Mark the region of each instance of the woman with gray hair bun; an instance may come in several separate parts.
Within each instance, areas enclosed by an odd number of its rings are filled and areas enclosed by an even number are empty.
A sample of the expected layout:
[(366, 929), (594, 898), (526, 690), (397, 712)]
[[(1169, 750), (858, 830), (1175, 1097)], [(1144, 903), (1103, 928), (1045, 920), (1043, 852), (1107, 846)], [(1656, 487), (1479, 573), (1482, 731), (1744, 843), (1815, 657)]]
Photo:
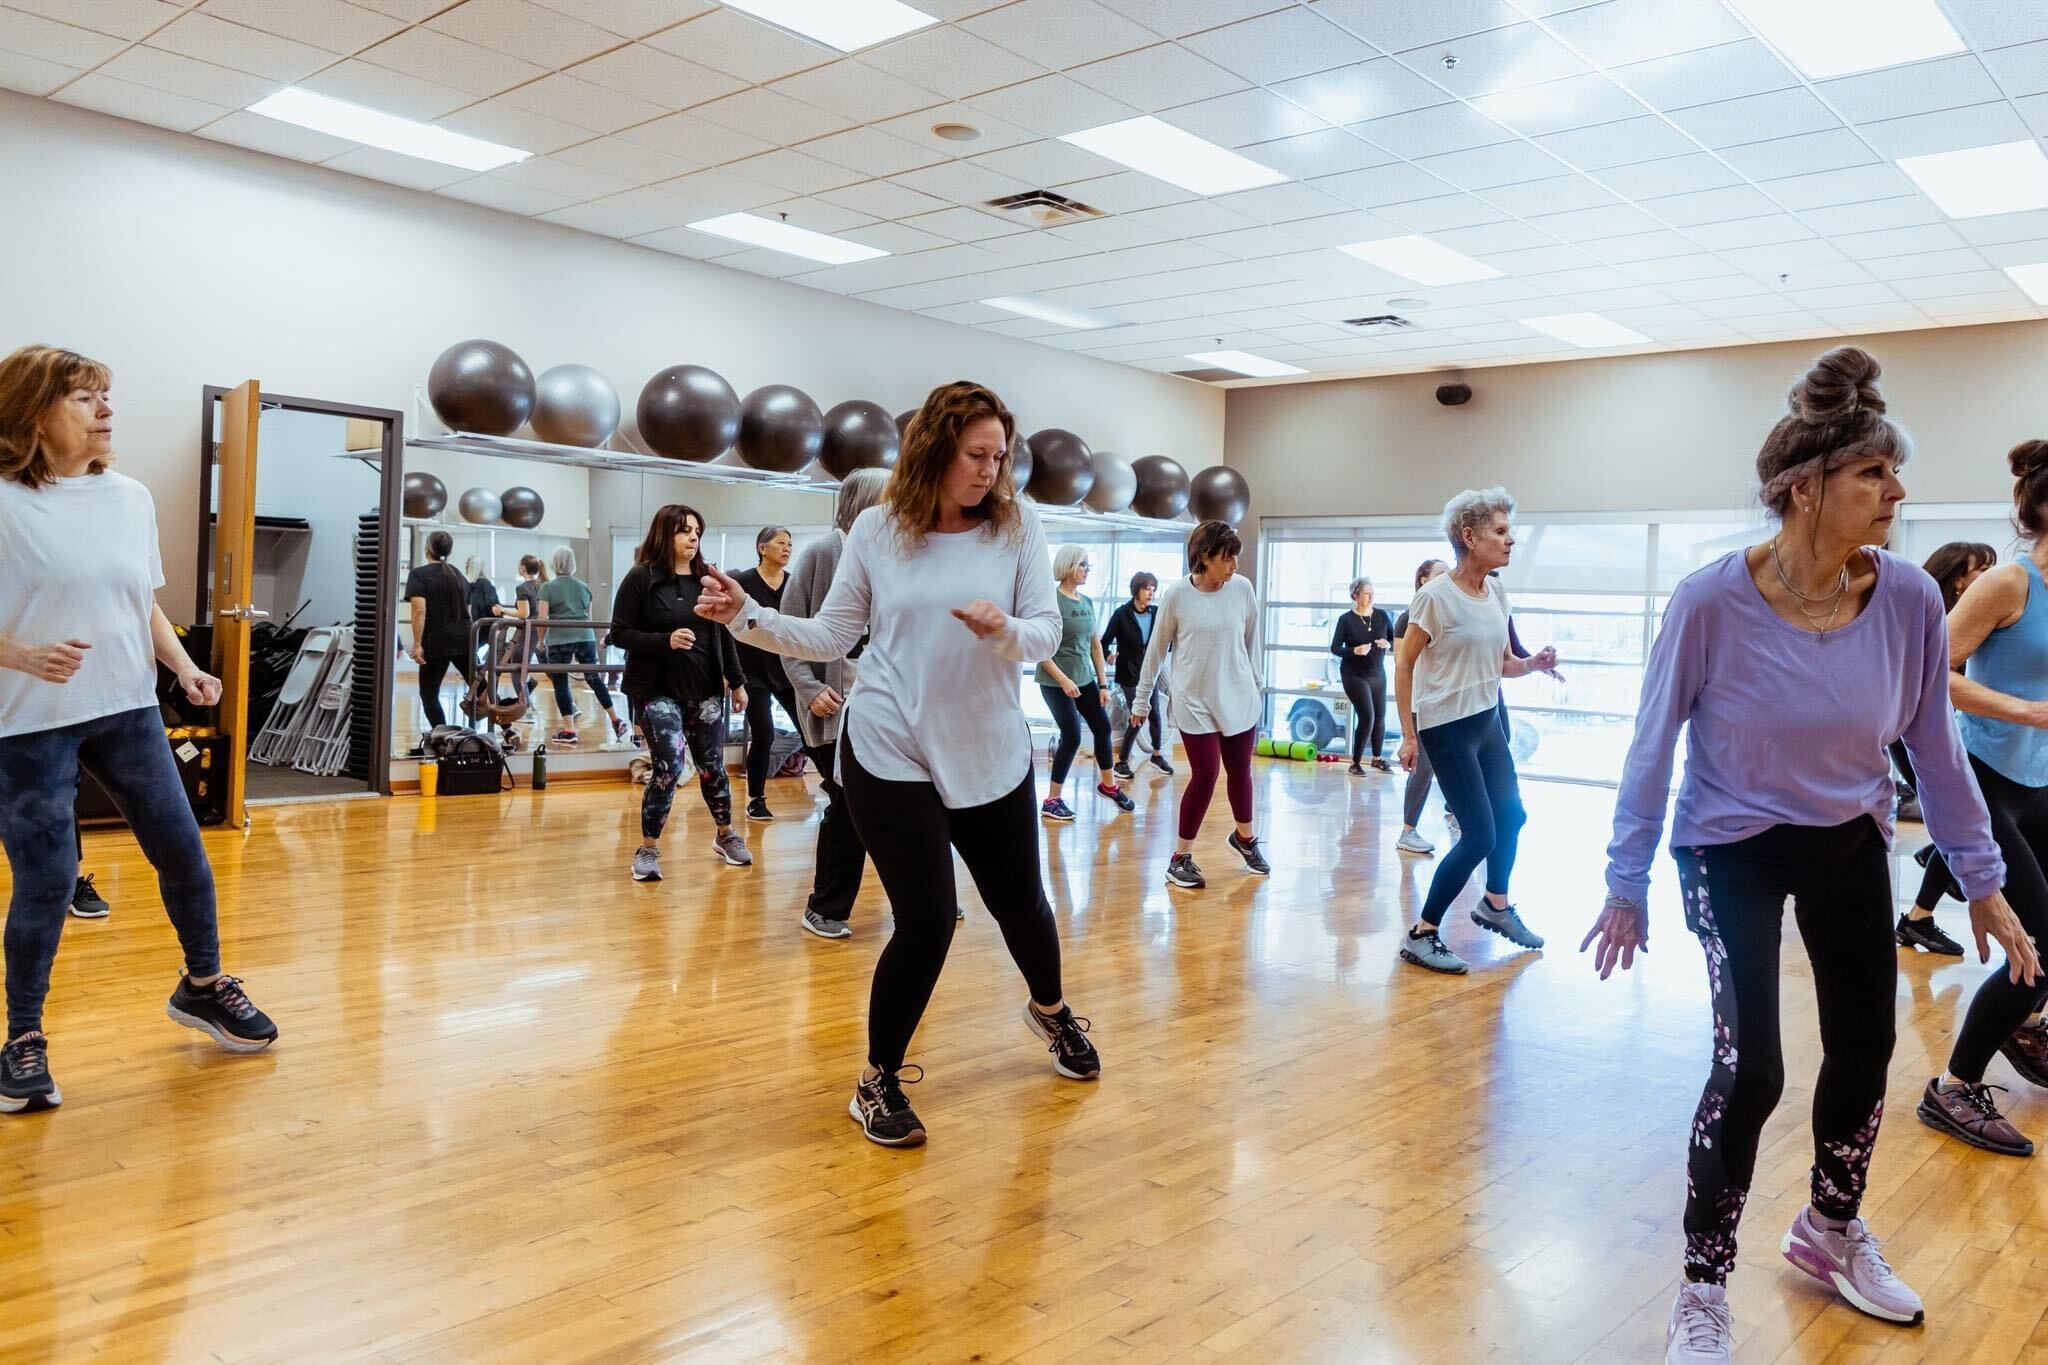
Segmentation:
[[(818, 773), (828, 803), (819, 823), (813, 886), (800, 921), (804, 930), (832, 941), (851, 938), (850, 913), (861, 887), (867, 850), (847, 809), (843, 790), (837, 780), (836, 755), (841, 709), (857, 675), (856, 663), (865, 646), (865, 637), (842, 658), (817, 662), (782, 655), (779, 659), (796, 702), (796, 714), (807, 756)], [(787, 617), (810, 618), (823, 603), (831, 587), (854, 519), (881, 500), (890, 476), (887, 470), (866, 468), (851, 472), (841, 483), (836, 500), (833, 533), (807, 546), (792, 562), (783, 588), (781, 610)]]
[[(594, 629), (569, 629), (546, 632), (543, 636), (548, 664), (585, 663), (592, 667), (583, 677), (611, 725), (607, 747), (620, 747), (627, 743), (627, 725), (616, 709), (604, 673), (597, 668), (600, 663)], [(550, 561), (554, 576), (539, 590), (547, 621), (589, 621), (593, 593), (586, 582), (578, 577), (575, 551), (564, 545), (553, 552)], [(575, 743), (580, 738), (576, 725), (577, 713), (568, 674), (550, 675), (562, 728), (554, 737), (558, 742)]]
[(1478, 864), (1487, 863), (1486, 891), (1470, 912), (1473, 922), (1526, 949), (1540, 949), (1545, 941), (1528, 929), (1507, 896), (1520, 831), (1526, 819), (1506, 730), (1498, 715), (1501, 679), (1554, 668), (1557, 652), (1548, 647), (1525, 660), (1510, 649), (1508, 598), (1495, 572), (1507, 566), (1514, 543), (1511, 520), (1516, 504), (1503, 488), (1462, 491), (1445, 505), (1440, 526), (1455, 551), (1455, 567), (1416, 591), (1397, 655), (1395, 691), (1403, 720), (1400, 762), (1411, 773), (1425, 750), (1458, 828), (1458, 839), (1437, 867), (1418, 922), (1402, 940), (1400, 959), (1432, 971), (1463, 975), (1468, 964), (1446, 946), (1440, 934), (1443, 918)]

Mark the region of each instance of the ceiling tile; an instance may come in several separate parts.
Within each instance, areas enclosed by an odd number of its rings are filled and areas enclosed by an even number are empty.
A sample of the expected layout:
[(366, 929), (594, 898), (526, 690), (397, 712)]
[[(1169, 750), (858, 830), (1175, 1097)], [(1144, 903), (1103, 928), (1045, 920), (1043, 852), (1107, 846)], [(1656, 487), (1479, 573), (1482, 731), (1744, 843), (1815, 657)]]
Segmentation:
[(1955, 222), (1954, 227), (1966, 240), (1978, 246), (2048, 237), (2048, 210), (2033, 211), (1988, 216)]
[(1563, 271), (1589, 268), (1599, 264), (1593, 256), (1572, 246), (1551, 243), (1543, 246), (1494, 253), (1487, 257), (1487, 263), (1509, 275), (1530, 284), (1531, 288), (1542, 289), (1529, 281), (1529, 277)]
[(699, 165), (716, 165), (772, 150), (775, 144), (758, 137), (703, 120), (690, 113), (677, 113), (624, 131), (617, 136), (633, 143), (645, 145)]
[(1199, 244), (1232, 257), (1251, 260), (1299, 252), (1309, 245), (1286, 228), (1264, 225), (1194, 238)]
[(1956, 296), (1977, 293), (1989, 293), (2012, 289), (2012, 281), (2004, 272), (1984, 269), (1981, 258), (1967, 263), (1959, 257), (1949, 264), (1954, 266), (1975, 265), (1974, 269), (1957, 269), (1934, 275), (1889, 279), (1885, 282), (1894, 292), (1907, 298)]
[(620, 44), (619, 36), (568, 15), (524, 0), (470, 0), (432, 19), (429, 26), (452, 36), (552, 68), (568, 65)]
[(1123, 171), (1115, 174), (1063, 186), (1061, 192), (1107, 212), (1125, 213), (1188, 201), (1198, 197), (1187, 191), (1133, 171)]
[(2048, 92), (2048, 39), (1982, 52), (1981, 57), (1983, 63), (2008, 95), (2016, 96)]
[(906, 254), (940, 247), (951, 244), (945, 239), (895, 222), (878, 222), (865, 225), (834, 229), (835, 234), (847, 240), (896, 254)]
[(1641, 103), (1602, 74), (1593, 73), (1507, 91), (1474, 99), (1472, 105), (1486, 116), (1526, 137), (1644, 116), (1647, 112)]
[(1424, 158), (1415, 163), (1422, 169), (1464, 189), (1482, 189), (1565, 174), (1570, 168), (1529, 142), (1512, 141)]
[(638, 142), (615, 136), (595, 139), (564, 149), (554, 155), (556, 159), (623, 179), (630, 184), (649, 184), (679, 176), (699, 168), (702, 163), (673, 155)]
[(1405, 231), (1401, 226), (1382, 216), (1361, 210), (1348, 210), (1338, 213), (1291, 221), (1286, 226), (1286, 232), (1309, 247), (1332, 247), (1402, 235)]
[(1272, 84), (1273, 92), (1330, 123), (1342, 125), (1438, 105), (1446, 102), (1445, 92), (1392, 58), (1384, 57)]
[(1880, 159), (1860, 137), (1846, 129), (1835, 129), (1721, 149), (1721, 157), (1751, 180), (1761, 181), (1870, 164)]
[(1446, 49), (1442, 43), (1414, 48), (1399, 54), (1405, 65), (1462, 98), (1469, 99), (1589, 74), (1588, 65), (1534, 23), (1520, 23), (1456, 40), (1456, 66), (1445, 67)]
[(1035, 187), (1018, 183), (1015, 179), (967, 162), (952, 162), (917, 169), (891, 178), (894, 183), (932, 195), (956, 204), (977, 205), (998, 197)]
[(81, 69), (16, 53), (0, 50), (0, 88), (37, 96), (45, 96), (81, 74)]
[(2048, 135), (2048, 95), (2035, 94), (2018, 98), (2013, 103), (2032, 130), (2038, 134)]
[(1742, 177), (1716, 157), (1704, 154), (1677, 156), (1602, 169), (1598, 174), (1599, 180), (1624, 198), (1637, 200), (1723, 187), (1741, 182)]
[(190, 0), (171, 3), (167, 0), (93, 0), (87, 5), (75, 0), (7, 0), (7, 8), (70, 24), (104, 34), (134, 40), (142, 39), (183, 12)]
[(842, 187), (866, 178), (863, 174), (789, 148), (779, 148), (771, 152), (732, 163), (725, 169), (749, 179), (801, 194), (811, 194)]
[(1786, 207), (1795, 210), (1914, 194), (1917, 186), (1892, 165), (1876, 164), (1769, 181), (1760, 187)]
[(200, 136), (270, 154), (310, 162), (321, 162), (349, 150), (357, 144), (244, 111), (234, 112), (207, 124), (198, 131)]
[[(878, 225), (871, 216), (810, 196), (800, 196), (762, 206), (757, 211), (761, 216), (785, 220), (792, 225), (827, 234), (844, 234), (855, 229)], [(919, 250), (948, 244), (943, 240), (906, 230), (908, 237), (927, 238), (921, 244), (882, 248), (892, 252)]]
[(1183, 39), (1186, 46), (1224, 67), (1262, 85), (1284, 81), (1364, 61), (1379, 55), (1374, 48), (1305, 8), (1292, 7)]
[(134, 84), (95, 72), (83, 75), (53, 96), (57, 101), (175, 130), (190, 131), (230, 111), (224, 107), (149, 87)]
[(323, 163), (327, 168), (417, 190), (434, 190), (469, 177), (471, 173), (462, 169), (373, 147), (357, 147)]
[[(449, 0), (354, 0), (360, 6), (408, 23), (418, 23), (449, 7)], [(602, 4), (606, 0), (593, 0), (593, 3)], [(191, 0), (180, 0), (181, 3), (191, 3)]]
[(1056, 261), (1087, 254), (1087, 249), (1058, 239), (1043, 231), (1027, 231), (983, 239), (979, 244), (985, 249), (1013, 263), (1039, 263)]
[(756, 87), (696, 107), (689, 112), (701, 119), (767, 140), (777, 146), (786, 146), (847, 128), (849, 120), (764, 87)]
[(1412, 164), (1392, 163), (1376, 168), (1317, 178), (1311, 182), (1315, 187), (1342, 200), (1345, 205), (1367, 209), (1390, 203), (1409, 202), (1450, 193), (1455, 187)]
[(532, 216), (567, 207), (573, 202), (570, 198), (549, 191), (504, 180), (492, 175), (482, 175), (443, 187), (436, 192), (445, 196), (511, 213)]
[(841, 58), (837, 50), (809, 41), (722, 6), (701, 17), (647, 38), (648, 43), (666, 52), (749, 82), (766, 82)]
[(1513, 135), (1463, 103), (1450, 103), (1352, 125), (1353, 131), (1398, 156), (1416, 158), (1508, 141)]
[(1221, 146), (1242, 148), (1291, 136), (1329, 130), (1323, 120), (1264, 89), (1255, 88), (1161, 110), (1158, 117)]
[(608, 173), (554, 156), (531, 157), (492, 173), (497, 178), (516, 184), (560, 195), (570, 202), (578, 202), (620, 193), (635, 187), (634, 179)]
[(971, 158), (971, 164), (987, 169), (1025, 186), (1040, 187), (1064, 185), (1097, 177), (1107, 171), (1102, 158), (1061, 141), (1048, 139), (1013, 147)]
[(1856, 123), (1960, 107), (2002, 99), (2002, 93), (1975, 55), (1962, 54), (1817, 83), (1814, 89), (1849, 122)]
[[(1874, 276), (1881, 280), (1913, 280), (1983, 271), (1987, 263), (1982, 255), (1969, 247), (1914, 253), (1861, 260), (1861, 264)], [(1945, 289), (1941, 292), (1959, 292)]]
[(1548, 212), (1562, 212), (1610, 205), (1618, 202), (1618, 198), (1584, 175), (1570, 175), (1516, 185), (1491, 188), (1482, 192), (1482, 196), (1511, 214), (1529, 218)]
[(1890, 159), (2032, 139), (2033, 133), (2010, 105), (2002, 101), (1862, 124), (1858, 130), (1878, 153)]
[(634, 43), (594, 57), (569, 69), (569, 75), (659, 104), (665, 109), (685, 108), (738, 91), (744, 82), (645, 43)]
[(2048, 262), (2048, 241), (2037, 239), (2024, 239), (1980, 246), (1979, 254), (1993, 266), (1999, 267), (2044, 262)]
[(1750, 218), (1734, 219), (1688, 226), (1686, 234), (1703, 247), (1716, 250), (1768, 245), (1811, 238), (1817, 234), (1808, 225), (1787, 214), (1766, 214)]
[(1387, 153), (1344, 129), (1324, 130), (1240, 147), (1243, 154), (1256, 161), (1299, 179), (1308, 179), (1387, 164), (1393, 158)]
[(385, 39), (407, 26), (403, 21), (339, 0), (203, 0), (202, 13), (339, 53), (356, 53)]
[(1245, 80), (1174, 43), (1161, 44), (1069, 70), (1070, 77), (1143, 110), (1157, 112), (1245, 89)]
[(1348, 207), (1346, 202), (1306, 183), (1291, 182), (1214, 197), (1216, 203), (1259, 222), (1276, 224), (1341, 212)]
[(1472, 195), (1459, 194), (1378, 207), (1377, 214), (1413, 232), (1431, 234), (1444, 230), (1497, 222), (1502, 218), (1501, 210)]
[(1704, 244), (1674, 231), (1659, 229), (1602, 239), (1588, 244), (1587, 250), (1593, 255), (1611, 264), (1626, 264), (1693, 254)]
[(1295, 0), (1100, 0), (1105, 6), (1167, 37), (1180, 37), (1286, 7)]
[(690, 212), (689, 221), (731, 212), (756, 210), (781, 198), (779, 191), (721, 168), (695, 172), (660, 183), (656, 188), (688, 205)]
[(1674, 109), (1786, 89), (1801, 84), (1798, 76), (1759, 41), (1747, 39), (1617, 67), (1609, 73), (1617, 82), (1659, 109)]
[(1754, 290), (1755, 283), (1736, 274), (1731, 267), (1716, 256), (1698, 253), (1633, 262), (1626, 266), (1627, 273), (1647, 284), (1655, 284), (1668, 294), (1677, 296), (1681, 288), (1693, 282), (1734, 278), (1742, 280), (1741, 289)]
[(1021, 0), (1014, 4), (961, 21), (961, 28), (1050, 69), (1074, 66), (1147, 46), (1156, 41), (1155, 35), (1092, 0)]
[(849, 57), (776, 82), (772, 90), (841, 115), (855, 122), (866, 123), (899, 116), (947, 102), (941, 94), (896, 77)]
[(957, 26), (931, 26), (860, 53), (863, 62), (956, 99), (1008, 85), (1040, 75), (1044, 68)]
[(943, 201), (885, 180), (876, 180), (852, 185), (822, 193), (818, 197), (825, 201), (843, 206), (879, 219), (903, 219), (922, 213), (942, 210), (948, 206)]
[(120, 52), (124, 45), (119, 39), (83, 28), (7, 9), (0, 9), (0, 49), (45, 61), (78, 68), (92, 68)]
[(336, 53), (193, 12), (183, 16), (151, 36), (147, 45), (277, 82), (293, 82), (339, 59)]
[(1747, 184), (1641, 201), (1641, 207), (1665, 222), (1680, 227), (1754, 217), (1772, 212), (1777, 207), (1764, 194)]
[(1817, 232), (1830, 234), (1948, 222), (1947, 218), (1929, 201), (1917, 194), (1905, 194), (1897, 197), (1844, 203), (1829, 207), (1808, 207), (1802, 213), (1804, 221)]
[(424, 27), (414, 27), (362, 52), (359, 60), (447, 88), (479, 96), (493, 95), (546, 74), (546, 68), (500, 52), (472, 44)]
[(1382, 0), (1316, 0), (1314, 9), (1387, 52), (1394, 52), (1519, 23), (1525, 16), (1503, 0), (1432, 0), (1426, 4), (1389, 4)]
[(2016, 4), (2009, 0), (1946, 0), (1946, 8), (1958, 22), (1965, 37), (1979, 50), (2002, 47), (2031, 41), (2048, 39), (2048, 11), (2031, 4)]
[(442, 126), (538, 154), (547, 154), (589, 139), (591, 131), (494, 100), (476, 103), (434, 121)]
[(699, 216), (697, 207), (681, 197), (657, 188), (640, 188), (541, 215), (542, 219), (609, 236), (629, 237), (683, 225)]
[(1671, 111), (1667, 117), (1706, 147), (1719, 148), (1841, 127), (1840, 121), (1810, 92), (1802, 88), (1743, 97)]
[(609, 133), (663, 116), (666, 107), (559, 72), (505, 93), (497, 98), (505, 103), (601, 133)]
[(1449, 230), (1435, 234), (1435, 239), (1444, 245), (1468, 254), (1482, 257), (1490, 253), (1525, 249), (1553, 245), (1554, 241), (1548, 234), (1526, 223), (1513, 221), (1512, 220)]
[(1590, 171), (1652, 159), (1696, 153), (1699, 146), (1659, 117), (1647, 116), (1542, 136), (1534, 139), (1540, 146), (1571, 164)]
[(1546, 21), (1559, 36), (1602, 67), (1615, 67), (1748, 38), (1748, 29), (1717, 0), (1611, 0), (1556, 15)]
[[(299, 82), (301, 87), (333, 98), (360, 104), (399, 116), (419, 120), (433, 120), (474, 103), (474, 94), (353, 58), (333, 66)], [(576, 140), (588, 135), (587, 131), (576, 129)]]
[(862, 172), (871, 177), (885, 177), (942, 161), (941, 155), (870, 126), (848, 130), (803, 144), (803, 151), (818, 158)]
[(1603, 237), (1638, 233), (1656, 229), (1661, 225), (1642, 211), (1626, 205), (1611, 206), (1531, 216), (1529, 222), (1568, 242), (1591, 242)]
[[(701, 15), (713, 8), (709, 0), (535, 0), (540, 4), (600, 26), (621, 37), (636, 39)], [(443, 0), (407, 0), (430, 13), (442, 7)]]
[[(1118, 216), (1099, 219), (1050, 229), (1053, 236), (1094, 251), (1116, 251), (1159, 244), (1168, 240), (1167, 235), (1131, 219)], [(1197, 248), (1203, 261), (1221, 259), (1220, 254)], [(1132, 268), (1131, 274), (1154, 273), (1149, 269)], [(1157, 269), (1178, 268), (1172, 265), (1161, 265)]]
[[(1758, 288), (1758, 282), (1723, 265), (1724, 273), (1659, 284), (1663, 291), (1671, 297), (1697, 305), (1713, 300), (1740, 298), (1755, 295)], [(1759, 308), (1757, 312), (1771, 312), (1791, 307), (1773, 295), (1771, 308)], [(1630, 266), (1631, 271), (1639, 275), (1643, 273), (1637, 266)]]
[(1139, 111), (1063, 75), (1053, 74), (978, 95), (966, 103), (1043, 136), (1056, 136), (1136, 116)]
[(97, 68), (102, 75), (231, 108), (243, 108), (278, 88), (279, 82), (148, 47), (133, 47)]

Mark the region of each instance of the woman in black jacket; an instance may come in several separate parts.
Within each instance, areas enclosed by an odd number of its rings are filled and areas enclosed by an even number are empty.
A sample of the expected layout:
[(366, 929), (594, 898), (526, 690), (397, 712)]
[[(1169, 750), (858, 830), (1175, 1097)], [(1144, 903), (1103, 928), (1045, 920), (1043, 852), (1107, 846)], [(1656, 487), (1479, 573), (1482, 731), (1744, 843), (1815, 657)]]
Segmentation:
[(727, 693), (736, 710), (745, 710), (746, 693), (736, 645), (726, 628), (695, 613), (707, 566), (699, 553), (706, 521), (694, 508), (671, 503), (658, 510), (630, 569), (618, 585), (612, 615), (611, 639), (628, 654), (622, 686), (649, 749), (653, 769), (642, 802), (642, 844), (633, 858), (634, 881), (661, 880), (658, 841), (670, 813), (685, 744), (698, 773), (700, 790), (716, 826), (713, 849), (729, 865), (751, 865), (751, 854), (732, 826), (731, 789), (724, 762)]
[(1350, 773), (1363, 774), (1361, 761), (1366, 744), (1370, 741), (1373, 768), (1383, 773), (1391, 770), (1382, 756), (1385, 736), (1386, 685), (1382, 656), (1392, 648), (1395, 625), (1387, 612), (1374, 606), (1371, 579), (1362, 576), (1351, 583), (1348, 591), (1355, 609), (1341, 614), (1335, 624), (1330, 650), (1341, 659), (1339, 679), (1355, 713)]
[[(1134, 696), (1157, 613), (1154, 601), (1158, 586), (1155, 575), (1140, 570), (1129, 581), (1130, 599), (1111, 614), (1100, 639), (1106, 657), (1114, 661), (1114, 680), (1128, 708)], [(1149, 763), (1170, 776), (1174, 770), (1164, 751), (1162, 724), (1166, 687), (1163, 675), (1154, 688), (1160, 699), (1151, 709), (1148, 720), (1152, 752)], [(1128, 725), (1119, 743), (1117, 759), (1112, 770), (1116, 778), (1128, 780), (1135, 776), (1128, 760), (1140, 726)]]

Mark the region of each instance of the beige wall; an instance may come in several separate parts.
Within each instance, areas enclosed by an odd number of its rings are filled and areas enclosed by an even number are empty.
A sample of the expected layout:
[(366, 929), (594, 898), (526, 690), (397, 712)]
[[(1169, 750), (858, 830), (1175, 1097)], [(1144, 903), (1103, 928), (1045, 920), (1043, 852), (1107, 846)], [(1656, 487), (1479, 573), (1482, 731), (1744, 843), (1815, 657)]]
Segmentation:
[[(1503, 483), (1529, 511), (1739, 509), (1753, 505), (1753, 459), (1764, 433), (1783, 411), (1786, 391), (1814, 356), (1836, 342), (1812, 341), (1474, 370), (1463, 376), (1476, 392), (1467, 406), (1438, 406), (1433, 391), (1447, 375), (1428, 374), (1242, 389), (1228, 394), (1225, 457), (1249, 478), (1255, 500), (1250, 524), (1262, 516), (1432, 513), (1461, 488)], [(1933, 502), (2001, 500), (2011, 491), (2002, 456), (2020, 438), (2048, 434), (2048, 323), (2030, 322), (1909, 332), (1853, 339), (1880, 358), (1890, 410), (1915, 433), (1919, 453), (1904, 475), (1912, 496)]]
[[(1192, 470), (1221, 459), (1224, 395), (1201, 386), (480, 208), (0, 91), (1, 262), (0, 352), (32, 340), (68, 346), (107, 361), (115, 371), (119, 467), (149, 484), (157, 497), (170, 605), (191, 602), (199, 496), (198, 449), (201, 386), (256, 378), (273, 392), (407, 410), (438, 351), (461, 337), (489, 336), (515, 347), (535, 370), (573, 360), (611, 376), (629, 413), (644, 379), (667, 365), (695, 361), (719, 370), (741, 393), (770, 382), (797, 384), (825, 406), (859, 396), (901, 411), (937, 383), (969, 375), (994, 386), (1030, 428), (1065, 426), (1104, 449), (1173, 451)], [(555, 532), (580, 538), (588, 502), (564, 495)], [(467, 486), (451, 467), (451, 497)]]

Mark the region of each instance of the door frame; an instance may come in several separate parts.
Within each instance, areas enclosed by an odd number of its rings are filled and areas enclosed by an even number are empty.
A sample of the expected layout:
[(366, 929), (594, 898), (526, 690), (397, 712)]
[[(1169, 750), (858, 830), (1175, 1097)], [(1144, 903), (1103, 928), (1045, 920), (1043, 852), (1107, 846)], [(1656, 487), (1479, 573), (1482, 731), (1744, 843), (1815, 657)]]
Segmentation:
[[(390, 748), (395, 670), (396, 607), (392, 587), (398, 561), (396, 540), (403, 485), (404, 414), (397, 410), (263, 392), (260, 407), (381, 421), (384, 425), (384, 444), (377, 465), (380, 473), (378, 570), (379, 590), (375, 624), (378, 647), (374, 650), (376, 707), (373, 722), (377, 739), (372, 746), (370, 788), (380, 795), (391, 796)], [(209, 593), (212, 577), (212, 492), (216, 439), (214, 415), (218, 400), (233, 390), (231, 386), (205, 385), (202, 392), (199, 480), (200, 484), (197, 567), (193, 621), (210, 620)], [(360, 662), (364, 652), (359, 646), (355, 657)]]

